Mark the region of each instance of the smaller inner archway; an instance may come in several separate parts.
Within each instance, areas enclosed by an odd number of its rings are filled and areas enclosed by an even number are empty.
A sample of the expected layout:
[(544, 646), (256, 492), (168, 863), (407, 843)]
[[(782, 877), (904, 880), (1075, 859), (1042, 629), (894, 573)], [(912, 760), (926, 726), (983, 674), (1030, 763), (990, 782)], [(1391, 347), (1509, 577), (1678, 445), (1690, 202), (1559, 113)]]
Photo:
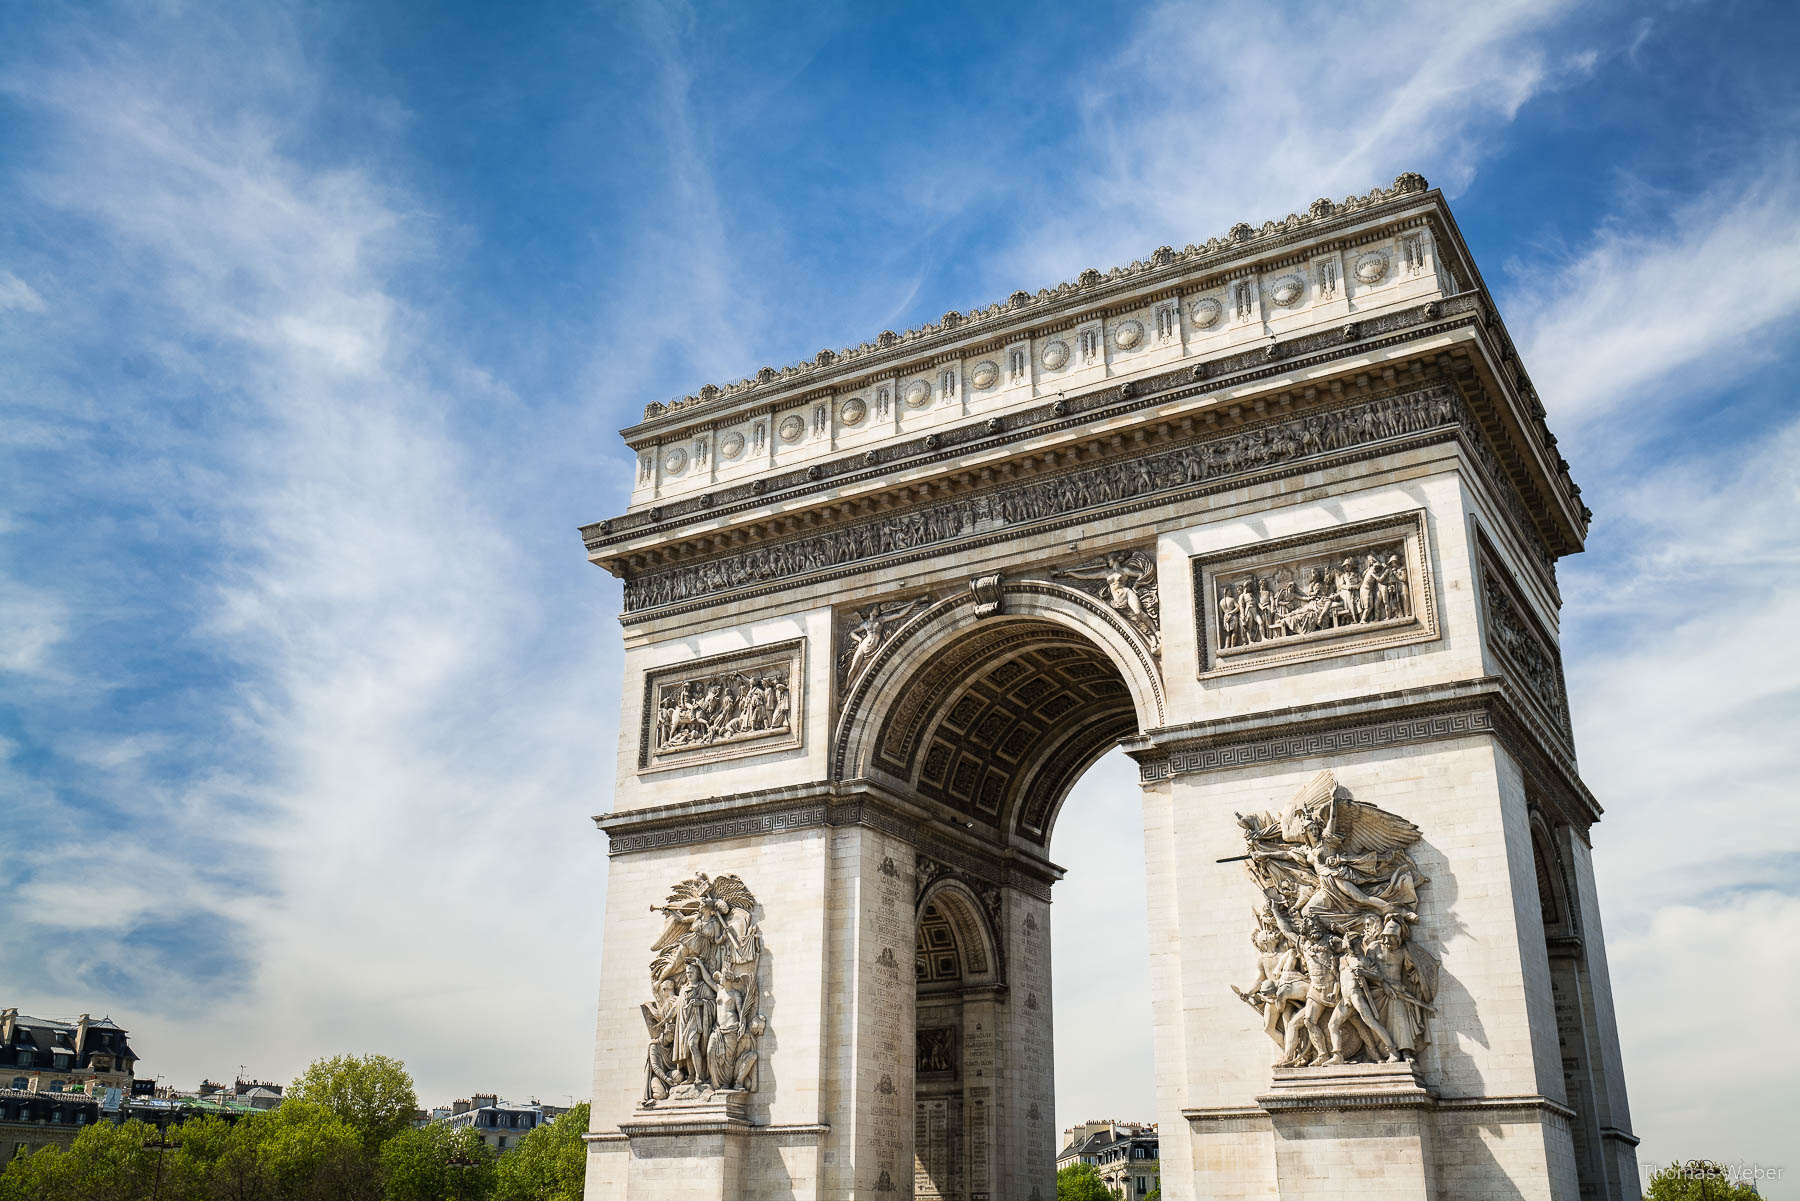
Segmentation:
[(1165, 705), (1154, 649), (1141, 632), (1092, 595), (1048, 580), (1005, 583), (999, 612), (979, 611), (967, 595), (930, 602), (898, 628), (846, 688), (835, 740), (835, 775), (903, 797), (920, 811), (915, 906), (914, 1054), (905, 1091), (914, 1117), (914, 1196), (944, 1200), (1053, 1195), (1057, 1144), (1051, 958), (1051, 888), (1061, 872), (1046, 856), (1059, 810), (1070, 789), (1095, 762), (1136, 732), (1161, 725)]
[(990, 1191), (996, 1175), (993, 1152), (1001, 1134), (995, 1127), (995, 1042), (1004, 990), (999, 945), (981, 897), (967, 884), (946, 879), (926, 889), (917, 906), (915, 952), (916, 1024), (914, 1090), (915, 1197), (956, 1201)]

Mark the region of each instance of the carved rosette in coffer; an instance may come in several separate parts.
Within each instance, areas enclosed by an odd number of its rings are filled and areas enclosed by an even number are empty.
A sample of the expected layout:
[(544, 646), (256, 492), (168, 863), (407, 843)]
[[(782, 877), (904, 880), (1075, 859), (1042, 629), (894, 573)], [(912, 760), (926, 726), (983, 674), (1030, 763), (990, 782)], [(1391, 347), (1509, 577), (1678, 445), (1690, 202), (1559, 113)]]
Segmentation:
[(1201, 676), (1212, 676), (1430, 640), (1439, 634), (1423, 510), (1196, 558), (1193, 562)]
[(798, 639), (760, 648), (681, 663), (646, 672), (639, 770), (657, 770), (797, 748), (802, 744), (805, 677), (805, 639)]

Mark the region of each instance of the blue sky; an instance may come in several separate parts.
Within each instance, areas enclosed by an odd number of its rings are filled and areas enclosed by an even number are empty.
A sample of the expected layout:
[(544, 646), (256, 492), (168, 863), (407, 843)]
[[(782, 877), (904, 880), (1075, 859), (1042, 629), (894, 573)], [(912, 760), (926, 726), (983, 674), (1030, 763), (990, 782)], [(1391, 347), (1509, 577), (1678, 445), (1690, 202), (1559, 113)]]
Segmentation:
[[(432, 1101), (486, 1087), (547, 1098), (586, 1094), (605, 846), (584, 819), (607, 808), (618, 710), (618, 584), (585, 563), (574, 526), (622, 510), (632, 467), (614, 432), (655, 401), (1120, 263), (1421, 171), (1444, 190), (1515, 334), (1597, 518), (1589, 551), (1562, 565), (1565, 645), (1584, 774), (1609, 811), (1595, 838), (1636, 1125), (1647, 1161), (1699, 1154), (1781, 1163), (1800, 1061), (1785, 1039), (1800, 963), (1783, 951), (1800, 919), (1797, 775), (1800, 435), (1792, 384), (1800, 319), (1800, 20), (1789, 5), (1485, 5), (783, 6), (0, 5), (0, 793), (13, 831), (0, 862), (0, 976), (8, 1003), (48, 1012), (110, 1011), (134, 1029), (148, 1069), (186, 1083), (238, 1067), (285, 1079), (317, 1053), (375, 1049), (406, 1057)], [(1140, 1002), (1143, 971), (1081, 981), (1067, 967), (1096, 931), (1141, 928), (1135, 785), (1111, 759), (1089, 775), (1059, 830), (1059, 1026), (1059, 1120), (1148, 1110), (1148, 1030), (1107, 1018)], [(489, 1039), (497, 1015), (540, 1023), (531, 1039)]]

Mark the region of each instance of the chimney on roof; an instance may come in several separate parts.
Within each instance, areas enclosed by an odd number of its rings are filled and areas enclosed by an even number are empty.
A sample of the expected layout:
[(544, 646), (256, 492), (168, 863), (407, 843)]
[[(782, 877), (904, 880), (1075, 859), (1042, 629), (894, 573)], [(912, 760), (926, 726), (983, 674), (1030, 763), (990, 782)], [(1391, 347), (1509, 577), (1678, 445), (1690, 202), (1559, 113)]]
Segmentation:
[(472, 1106), (477, 1109), (495, 1107), (498, 1103), (498, 1094), (489, 1094), (475, 1093), (471, 1097)]
[(452, 1116), (459, 1115), (468, 1112), (471, 1107), (469, 1100), (465, 1099), (459, 1099), (454, 1101), (451, 1109)]
[(77, 1021), (77, 1028), (75, 1044), (75, 1052), (78, 1064), (84, 1051), (91, 1022), (91, 1016), (85, 1013), (80, 1015)]
[(8, 1042), (12, 1039), (16, 1025), (18, 1014), (17, 1007), (10, 1007), (0, 1011), (0, 1042)]

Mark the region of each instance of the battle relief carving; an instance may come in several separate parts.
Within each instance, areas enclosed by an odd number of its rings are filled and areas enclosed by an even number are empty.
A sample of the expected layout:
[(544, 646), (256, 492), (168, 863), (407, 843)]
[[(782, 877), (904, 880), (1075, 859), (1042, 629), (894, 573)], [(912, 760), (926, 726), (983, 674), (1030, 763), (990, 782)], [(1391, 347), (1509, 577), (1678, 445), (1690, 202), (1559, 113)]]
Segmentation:
[(804, 640), (795, 640), (747, 652), (713, 657), (647, 673), (644, 726), (641, 736), (640, 769), (652, 770), (789, 748), (800, 745), (804, 686)]
[(1267, 543), (1249, 549), (1195, 560), (1195, 593), (1201, 634), (1201, 674), (1216, 674), (1426, 640), (1438, 635), (1422, 511), (1324, 533)]
[(1418, 889), (1428, 883), (1408, 851), (1421, 835), (1413, 822), (1352, 798), (1329, 771), (1322, 771), (1278, 813), (1239, 815), (1248, 853), (1221, 862), (1243, 861), (1265, 900), (1255, 909), (1252, 940), (1258, 952), (1258, 976), (1248, 990), (1232, 990), (1263, 1017), (1265, 1031), (1280, 1049), (1277, 1067), (1325, 1066), (1352, 1062), (1410, 1062), (1425, 1043), (1437, 985), (1438, 961), (1410, 938), (1418, 916)]
[(1556, 644), (1531, 613), (1508, 574), (1498, 566), (1498, 557), (1484, 535), (1478, 535), (1480, 550), (1478, 558), (1486, 638), (1490, 648), (1522, 686), (1526, 694), (1541, 707), (1565, 741), (1573, 742), (1563, 671)]
[(712, 879), (701, 873), (674, 886), (665, 905), (651, 907), (667, 917), (665, 928), (654, 944), (650, 970), (653, 999), (640, 1005), (649, 1035), (642, 1106), (649, 1108), (662, 1101), (698, 1101), (722, 1091), (754, 1092), (760, 1083), (758, 1042), (768, 1023), (760, 1009), (761, 933), (753, 918), (757, 900), (735, 874)]

